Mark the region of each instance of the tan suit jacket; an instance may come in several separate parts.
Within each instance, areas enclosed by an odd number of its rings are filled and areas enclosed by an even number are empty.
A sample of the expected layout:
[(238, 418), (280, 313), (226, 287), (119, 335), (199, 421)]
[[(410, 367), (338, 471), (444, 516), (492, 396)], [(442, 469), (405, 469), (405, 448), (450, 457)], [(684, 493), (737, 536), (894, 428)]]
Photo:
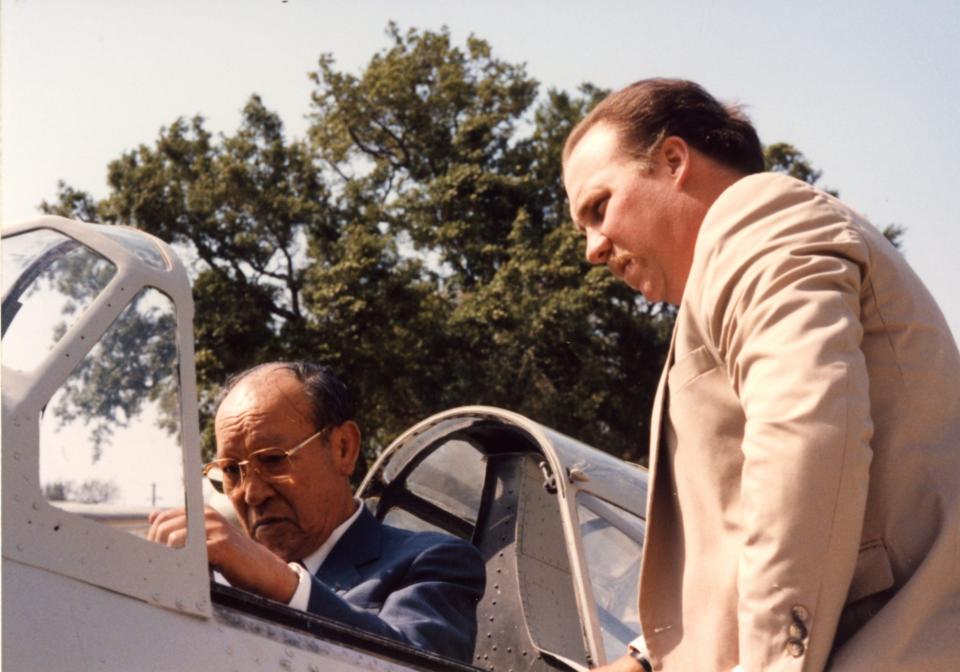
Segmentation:
[(743, 178), (724, 192), (709, 210), (698, 236), (692, 269), (678, 314), (672, 347), (654, 409), (651, 446), (651, 484), (639, 606), (644, 635), (655, 668), (680, 671), (729, 670), (739, 663), (746, 670), (960, 670), (960, 355), (938, 306), (900, 254), (880, 233), (839, 201), (793, 178), (767, 173)]

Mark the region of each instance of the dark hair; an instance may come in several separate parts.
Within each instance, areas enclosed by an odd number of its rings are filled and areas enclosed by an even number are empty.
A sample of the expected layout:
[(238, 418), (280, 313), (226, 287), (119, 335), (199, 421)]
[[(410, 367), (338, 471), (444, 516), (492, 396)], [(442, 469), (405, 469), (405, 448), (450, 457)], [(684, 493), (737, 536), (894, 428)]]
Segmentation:
[(233, 375), (228, 378), (216, 403), (217, 410), (223, 400), (235, 386), (250, 374), (268, 368), (274, 368), (292, 373), (303, 385), (303, 389), (311, 404), (314, 425), (317, 430), (330, 426), (338, 426), (347, 421), (354, 419), (355, 410), (353, 401), (345, 384), (327, 367), (313, 363), (301, 361), (292, 362), (271, 362), (258, 365)]
[(720, 103), (696, 83), (685, 80), (654, 78), (639, 81), (606, 97), (572, 130), (565, 143), (563, 157), (565, 162), (576, 145), (593, 126), (599, 123), (608, 124), (617, 131), (624, 150), (639, 161), (648, 162), (652, 153), (664, 139), (670, 136), (678, 136), (696, 150), (725, 165), (746, 175), (764, 171), (763, 147), (753, 126), (739, 107)]

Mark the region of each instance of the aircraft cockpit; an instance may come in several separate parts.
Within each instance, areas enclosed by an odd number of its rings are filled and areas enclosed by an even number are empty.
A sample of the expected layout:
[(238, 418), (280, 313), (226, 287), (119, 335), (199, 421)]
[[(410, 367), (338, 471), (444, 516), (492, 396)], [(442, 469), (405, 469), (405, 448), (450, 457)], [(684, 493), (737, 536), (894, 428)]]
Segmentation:
[[(475, 544), (486, 563), (486, 591), (478, 605), (478, 634), (471, 666), (301, 612), (210, 579), (203, 528), (203, 495), (192, 326), (193, 307), (187, 270), (169, 245), (137, 230), (48, 217), (3, 231), (2, 437), (3, 661), (18, 669), (364, 670), (447, 669), (520, 670), (585, 669), (619, 657), (638, 634), (637, 587), (645, 529), (647, 472), (508, 410), (479, 406), (450, 409), (418, 422), (381, 452), (357, 492), (378, 519), (401, 528), (439, 530)], [(188, 521), (187, 545), (175, 549), (148, 542), (142, 535), (148, 510), (157, 506), (186, 506)], [(78, 457), (109, 470), (117, 484), (98, 489), (65, 482), (63, 464)]]

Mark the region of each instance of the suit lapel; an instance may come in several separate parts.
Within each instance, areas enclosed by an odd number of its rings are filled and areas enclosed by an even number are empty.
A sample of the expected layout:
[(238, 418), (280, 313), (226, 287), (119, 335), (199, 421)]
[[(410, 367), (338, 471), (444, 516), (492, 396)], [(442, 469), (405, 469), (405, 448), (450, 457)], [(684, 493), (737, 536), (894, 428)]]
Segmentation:
[(660, 452), (661, 440), (661, 429), (666, 399), (668, 374), (673, 364), (677, 331), (680, 319), (678, 313), (675, 323), (668, 352), (658, 385), (651, 416), (649, 448), (650, 481), (648, 487), (648, 493), (653, 493), (653, 485), (656, 474), (656, 466)]
[(667, 356), (658, 386), (651, 418), (651, 428), (649, 448), (649, 473), (646, 508), (646, 531), (645, 540), (642, 551), (641, 572), (641, 593), (640, 597), (641, 617), (641, 624), (643, 613), (643, 577), (649, 570), (651, 563), (656, 561), (657, 554), (663, 551), (660, 549), (652, 550), (650, 540), (656, 534), (658, 522), (652, 519), (657, 490), (658, 461), (662, 447), (661, 431), (667, 402), (667, 384), (669, 372), (674, 362), (674, 354), (679, 314), (672, 333), (670, 345)]
[(361, 575), (357, 568), (379, 557), (381, 552), (381, 525), (364, 506), (360, 515), (353, 525), (347, 530), (334, 547), (315, 575), (328, 586), (335, 590), (347, 590), (360, 583)]

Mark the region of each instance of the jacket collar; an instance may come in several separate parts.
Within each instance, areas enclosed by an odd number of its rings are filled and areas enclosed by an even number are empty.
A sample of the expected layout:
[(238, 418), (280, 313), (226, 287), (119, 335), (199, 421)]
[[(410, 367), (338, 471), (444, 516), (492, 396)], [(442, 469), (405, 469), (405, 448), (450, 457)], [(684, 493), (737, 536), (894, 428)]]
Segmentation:
[(364, 505), (360, 516), (343, 535), (334, 547), (316, 574), (319, 579), (334, 589), (351, 587), (359, 582), (361, 576), (356, 568), (381, 557), (381, 548), (382, 526)]

